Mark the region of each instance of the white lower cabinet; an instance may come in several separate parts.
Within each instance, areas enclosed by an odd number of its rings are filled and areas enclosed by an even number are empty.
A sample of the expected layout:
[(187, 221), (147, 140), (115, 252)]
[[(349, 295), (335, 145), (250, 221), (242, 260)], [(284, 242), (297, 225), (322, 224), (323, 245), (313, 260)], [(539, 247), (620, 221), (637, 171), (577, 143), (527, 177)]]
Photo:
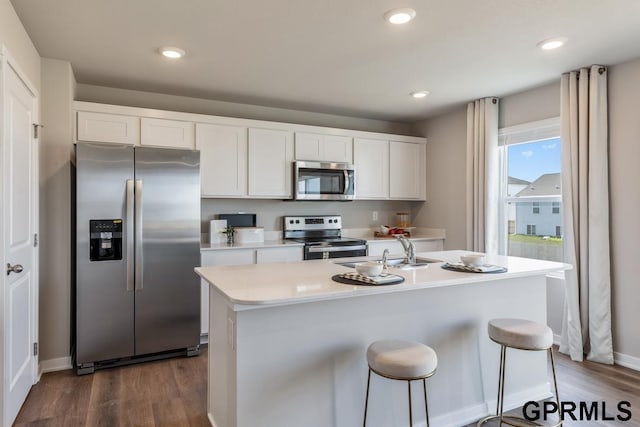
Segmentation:
[[(255, 263), (255, 249), (234, 249), (232, 250), (206, 251), (201, 251), (201, 266), (205, 267), (207, 266), (240, 265), (251, 264)], [(205, 281), (201, 279), (201, 334), (207, 334), (208, 330), (209, 284)]]
[[(249, 264), (300, 261), (303, 261), (303, 246), (297, 246), (259, 248), (235, 249), (208, 251), (201, 251), (201, 263), (202, 267), (211, 266), (234, 265), (245, 265)], [(209, 295), (209, 284), (205, 281), (201, 279), (201, 335), (208, 335)]]
[(293, 247), (284, 247), (262, 248), (256, 250), (256, 263), (266, 263), (282, 262), (303, 261), (303, 248), (300, 246), (295, 246)]
[[(374, 241), (370, 240), (368, 242), (368, 256), (382, 256), (385, 249), (389, 249), (390, 255), (403, 255), (404, 251), (400, 242), (396, 240), (378, 240)], [(417, 253), (422, 252), (440, 251), (444, 250), (444, 241), (440, 239), (436, 240), (412, 240), (414, 244)]]

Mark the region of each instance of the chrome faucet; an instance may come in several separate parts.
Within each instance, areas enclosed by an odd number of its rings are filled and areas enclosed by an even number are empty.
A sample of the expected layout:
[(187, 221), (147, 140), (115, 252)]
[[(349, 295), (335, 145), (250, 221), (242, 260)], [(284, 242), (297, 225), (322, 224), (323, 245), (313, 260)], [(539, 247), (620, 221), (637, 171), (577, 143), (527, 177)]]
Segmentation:
[(382, 255), (382, 259), (383, 269), (386, 271), (388, 268), (388, 263), (389, 249), (387, 249), (385, 248)]
[(413, 242), (412, 242), (403, 235), (395, 235), (394, 237), (401, 243), (405, 252), (406, 258), (406, 263), (411, 264), (416, 264), (415, 246)]

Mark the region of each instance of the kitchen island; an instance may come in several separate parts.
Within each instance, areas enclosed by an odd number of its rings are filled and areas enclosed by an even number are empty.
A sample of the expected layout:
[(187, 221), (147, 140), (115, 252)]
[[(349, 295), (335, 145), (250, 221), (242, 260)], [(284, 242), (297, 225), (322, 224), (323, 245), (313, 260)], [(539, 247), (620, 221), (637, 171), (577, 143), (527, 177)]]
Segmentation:
[[(486, 322), (495, 317), (517, 317), (546, 323), (546, 273), (570, 268), (564, 264), (510, 257), (488, 257), (487, 262), (507, 267), (509, 272), (496, 274), (461, 273), (442, 269), (440, 262), (412, 270), (391, 270), (405, 278), (402, 284), (381, 286), (346, 285), (332, 281), (331, 276), (353, 270), (329, 260), (235, 266), (202, 267), (195, 270), (210, 284), (208, 415), (214, 427), (349, 427), (361, 425), (367, 374), (366, 349), (371, 342), (380, 339), (401, 339), (419, 341), (431, 346), (438, 353), (439, 365), (436, 374), (429, 380), (431, 421), (434, 426), (458, 426), (480, 418), (495, 409), (500, 347), (488, 339)], [(506, 386), (505, 407), (550, 396), (545, 352), (519, 352), (508, 359), (509, 374)], [(368, 426), (405, 426), (408, 422), (406, 384), (373, 376), (369, 407)], [(452, 262), (458, 260), (463, 251), (419, 253), (418, 256)], [(414, 394), (414, 422), (425, 425), (419, 389)]]

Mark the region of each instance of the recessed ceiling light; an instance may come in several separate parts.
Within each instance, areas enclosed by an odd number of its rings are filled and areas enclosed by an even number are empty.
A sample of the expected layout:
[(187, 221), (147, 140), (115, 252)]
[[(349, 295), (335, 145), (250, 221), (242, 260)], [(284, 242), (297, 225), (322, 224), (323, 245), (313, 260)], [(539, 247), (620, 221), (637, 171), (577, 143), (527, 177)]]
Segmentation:
[(541, 49), (546, 50), (551, 50), (556, 49), (562, 46), (568, 39), (565, 37), (557, 37), (555, 38), (547, 39), (540, 42), (536, 45)]
[(386, 20), (393, 24), (403, 24), (407, 23), (413, 19), (414, 19), (416, 15), (416, 11), (410, 8), (400, 8), (398, 9), (394, 9), (387, 11), (384, 15)]
[(416, 91), (411, 93), (411, 96), (418, 99), (427, 97), (429, 95), (429, 91), (423, 90), (421, 91)]
[(163, 47), (159, 49), (159, 50), (162, 55), (168, 58), (175, 59), (181, 58), (181, 57), (185, 55), (185, 51), (176, 47)]

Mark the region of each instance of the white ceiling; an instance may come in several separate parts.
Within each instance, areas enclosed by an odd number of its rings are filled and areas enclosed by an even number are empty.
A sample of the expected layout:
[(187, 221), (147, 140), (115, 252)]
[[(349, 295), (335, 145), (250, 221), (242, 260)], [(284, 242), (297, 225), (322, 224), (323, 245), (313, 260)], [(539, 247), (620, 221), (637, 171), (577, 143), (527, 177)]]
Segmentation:
[[(593, 63), (609, 65), (640, 57), (640, 0), (180, 0), (11, 0), (41, 56), (69, 60), (80, 83), (387, 120), (411, 122), (425, 118), (477, 97), (502, 96), (557, 80), (562, 72)], [(402, 27), (385, 22), (382, 15), (393, 7), (412, 7), (418, 12), (414, 21)], [(535, 47), (540, 40), (556, 36), (568, 37), (568, 42), (562, 49), (544, 52)], [(171, 61), (157, 54), (158, 46), (178, 46), (188, 52), (181, 61)], [(422, 101), (411, 98), (408, 93), (425, 88), (432, 93)]]

